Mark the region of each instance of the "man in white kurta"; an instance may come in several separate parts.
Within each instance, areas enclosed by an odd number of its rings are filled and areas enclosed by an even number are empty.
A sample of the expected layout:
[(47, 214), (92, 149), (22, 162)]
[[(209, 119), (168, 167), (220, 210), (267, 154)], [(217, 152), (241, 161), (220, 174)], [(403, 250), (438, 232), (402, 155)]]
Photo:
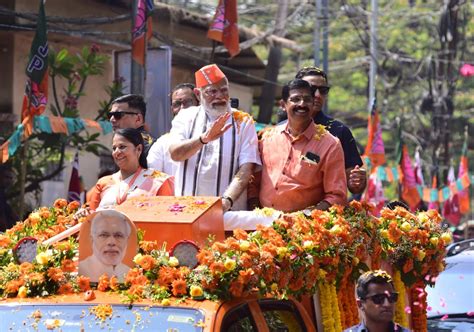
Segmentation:
[(172, 122), (170, 154), (172, 159), (178, 162), (175, 177), (175, 195), (180, 196), (186, 195), (207, 196), (221, 196), (224, 210), (239, 210), (246, 209), (246, 190), (252, 171), (256, 165), (261, 165), (258, 149), (258, 141), (253, 120), (247, 113), (230, 108), (228, 82), (225, 76), (216, 65), (210, 65), (202, 68), (196, 72), (196, 88), (195, 93), (200, 97), (201, 105), (189, 108), (177, 115)]

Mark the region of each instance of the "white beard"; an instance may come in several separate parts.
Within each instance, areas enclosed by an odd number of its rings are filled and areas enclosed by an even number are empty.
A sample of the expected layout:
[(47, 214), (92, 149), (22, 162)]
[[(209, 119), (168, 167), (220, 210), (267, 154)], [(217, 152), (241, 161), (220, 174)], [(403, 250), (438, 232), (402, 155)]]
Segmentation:
[(213, 120), (226, 113), (231, 111), (231, 108), (229, 103), (228, 102), (226, 106), (223, 106), (216, 108), (206, 104), (204, 101), (201, 105), (206, 113), (207, 113), (209, 117)]

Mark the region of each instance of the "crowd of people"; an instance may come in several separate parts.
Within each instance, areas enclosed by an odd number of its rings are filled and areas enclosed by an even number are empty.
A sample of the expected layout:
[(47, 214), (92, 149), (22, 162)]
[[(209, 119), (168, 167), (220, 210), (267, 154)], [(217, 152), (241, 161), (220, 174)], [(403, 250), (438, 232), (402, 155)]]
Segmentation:
[(155, 139), (145, 129), (146, 103), (141, 95), (124, 95), (113, 101), (109, 116), (114, 132), (112, 155), (119, 171), (98, 180), (88, 197), (90, 209), (120, 204), (129, 197), (140, 195), (217, 196), (222, 198), (223, 210), (251, 210), (257, 207), (270, 207), (287, 212), (308, 209), (327, 209), (334, 204), (346, 204), (348, 191), (359, 195), (366, 187), (366, 174), (353, 136), (348, 127), (324, 114), (322, 110), (330, 89), (327, 76), (322, 70), (316, 67), (303, 68), (283, 87), (280, 105), (285, 115), (278, 125), (266, 129), (258, 136), (252, 117), (247, 113), (231, 107), (228, 79), (216, 64), (201, 67), (195, 74), (195, 84), (187, 83), (178, 84), (171, 93), (172, 126), (170, 132)]

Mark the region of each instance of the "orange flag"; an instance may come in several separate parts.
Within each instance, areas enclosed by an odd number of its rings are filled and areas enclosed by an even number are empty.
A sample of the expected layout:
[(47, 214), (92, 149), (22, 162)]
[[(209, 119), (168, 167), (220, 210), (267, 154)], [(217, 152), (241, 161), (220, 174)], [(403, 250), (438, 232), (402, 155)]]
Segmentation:
[(384, 143), (382, 137), (382, 133), (378, 111), (375, 105), (374, 105), (371, 113), (368, 120), (368, 140), (364, 155), (370, 158), (372, 169), (385, 164), (385, 154)]
[(145, 53), (147, 45), (147, 41), (151, 38), (152, 34), (152, 22), (151, 13), (153, 9), (154, 5), (152, 0), (138, 0), (137, 6), (137, 10), (135, 14), (135, 24), (132, 30), (132, 57), (134, 61), (138, 63), (143, 67), (145, 63)]
[(401, 198), (407, 203), (412, 211), (416, 209), (421, 200), (420, 196), (418, 192), (417, 187), (414, 170), (412, 166), (411, 160), (409, 155), (407, 146), (403, 144), (402, 150), (401, 165), (401, 169), (403, 174)]
[(223, 43), (232, 57), (236, 56), (240, 52), (238, 23), (237, 0), (219, 0), (214, 17), (208, 31), (207, 38)]

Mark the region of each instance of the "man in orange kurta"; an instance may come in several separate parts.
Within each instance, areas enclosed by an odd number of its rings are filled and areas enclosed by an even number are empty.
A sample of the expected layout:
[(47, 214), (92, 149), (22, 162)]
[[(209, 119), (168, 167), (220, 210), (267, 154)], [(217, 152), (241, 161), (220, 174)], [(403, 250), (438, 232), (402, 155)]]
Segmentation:
[(344, 164), (344, 157), (342, 148), (338, 139), (330, 134), (324, 127), (313, 122), (314, 110), (314, 94), (310, 85), (305, 81), (297, 79), (289, 82), (283, 89), (280, 105), (288, 113), (288, 122), (265, 132), (259, 143), (259, 148), (262, 161), (262, 170), (256, 173), (249, 189), (249, 207), (269, 207), (286, 212), (302, 210), (307, 208), (325, 210), (334, 204), (346, 205), (347, 199), (347, 185)]

